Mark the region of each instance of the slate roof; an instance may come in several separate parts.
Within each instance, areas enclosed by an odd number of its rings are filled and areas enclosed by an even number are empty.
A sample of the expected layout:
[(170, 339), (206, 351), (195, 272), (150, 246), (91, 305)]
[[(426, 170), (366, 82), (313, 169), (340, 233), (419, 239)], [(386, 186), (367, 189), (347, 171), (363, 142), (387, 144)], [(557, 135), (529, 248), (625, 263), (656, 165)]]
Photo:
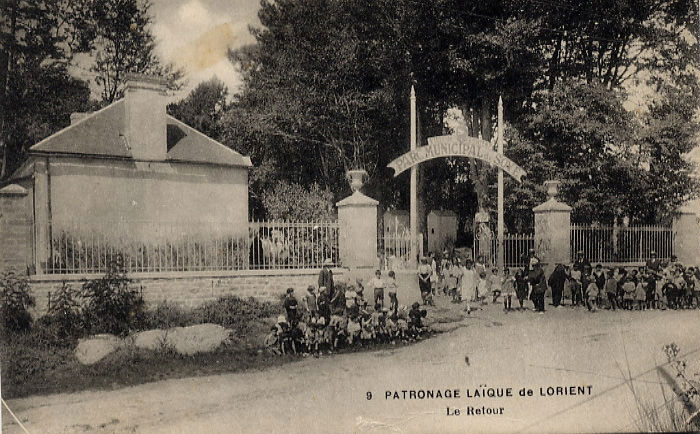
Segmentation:
[[(125, 101), (121, 99), (102, 109), (88, 115), (79, 121), (42, 140), (30, 148), (30, 153), (41, 154), (57, 154), (133, 158), (125, 137)], [(181, 162), (208, 163), (220, 165), (250, 167), (252, 166), (250, 158), (242, 155), (167, 114), (167, 148), (166, 161)]]

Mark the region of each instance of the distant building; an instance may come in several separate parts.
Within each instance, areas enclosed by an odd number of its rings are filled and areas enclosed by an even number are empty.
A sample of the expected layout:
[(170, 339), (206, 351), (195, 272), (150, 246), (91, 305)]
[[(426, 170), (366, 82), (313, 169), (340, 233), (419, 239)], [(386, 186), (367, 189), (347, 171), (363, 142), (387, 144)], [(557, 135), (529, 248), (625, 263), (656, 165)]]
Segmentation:
[(458, 221), (456, 213), (451, 211), (437, 210), (433, 210), (428, 214), (427, 219), (428, 232), (427, 236), (428, 242), (428, 250), (431, 252), (437, 252), (442, 251), (449, 239), (454, 245), (457, 235)]
[(384, 234), (402, 234), (410, 232), (410, 219), (409, 212), (404, 210), (389, 210), (383, 213), (383, 220)]
[(26, 261), (40, 267), (50, 257), (52, 244), (56, 245), (60, 234), (81, 232), (97, 236), (130, 237), (142, 241), (158, 239), (174, 232), (181, 236), (208, 234), (248, 235), (248, 171), (251, 166), (250, 159), (166, 114), (165, 85), (160, 79), (133, 75), (127, 85), (125, 97), (96, 112), (71, 116), (72, 124), (31, 147), (29, 159), (10, 178), (13, 188), (23, 187), (26, 191), (26, 205), (30, 211), (34, 250)]

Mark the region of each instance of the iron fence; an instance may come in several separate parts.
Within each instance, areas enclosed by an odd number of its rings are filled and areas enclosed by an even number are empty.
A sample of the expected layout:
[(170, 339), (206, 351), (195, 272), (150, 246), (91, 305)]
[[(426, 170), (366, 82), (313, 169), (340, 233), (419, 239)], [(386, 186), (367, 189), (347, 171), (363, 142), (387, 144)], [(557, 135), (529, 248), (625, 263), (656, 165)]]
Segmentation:
[(672, 228), (661, 226), (640, 226), (624, 227), (602, 226), (588, 226), (572, 224), (571, 229), (571, 259), (574, 260), (579, 250), (592, 262), (643, 262), (650, 258), (651, 251), (655, 251), (658, 258), (662, 260), (669, 260), (673, 254), (674, 234)]
[(248, 227), (233, 227), (229, 222), (199, 222), (177, 223), (151, 222), (129, 222), (55, 221), (47, 228), (48, 246), (37, 245), (36, 252), (45, 252), (45, 258), (39, 260), (41, 270), (48, 274), (84, 274), (105, 272), (109, 264), (120, 257), (129, 273), (187, 272), (196, 271), (231, 271), (253, 269), (305, 269), (320, 268), (326, 259), (330, 259), (333, 265), (338, 265), (338, 223), (332, 221), (318, 222), (257, 221), (248, 223)]
[[(504, 255), (504, 266), (509, 268), (516, 267), (520, 267), (524, 265), (524, 259), (527, 255), (529, 250), (535, 247), (534, 234), (505, 234), (503, 239)], [(490, 257), (494, 266), (497, 260), (498, 254), (498, 239), (494, 237), (491, 241), (491, 253)]]
[[(379, 233), (377, 241), (378, 256), (382, 267), (391, 270), (403, 269), (408, 268), (411, 264), (411, 235), (409, 230), (395, 229), (393, 230), (388, 230), (384, 233)], [(422, 244), (419, 240), (418, 252), (422, 251)], [(422, 240), (421, 235), (417, 239)]]

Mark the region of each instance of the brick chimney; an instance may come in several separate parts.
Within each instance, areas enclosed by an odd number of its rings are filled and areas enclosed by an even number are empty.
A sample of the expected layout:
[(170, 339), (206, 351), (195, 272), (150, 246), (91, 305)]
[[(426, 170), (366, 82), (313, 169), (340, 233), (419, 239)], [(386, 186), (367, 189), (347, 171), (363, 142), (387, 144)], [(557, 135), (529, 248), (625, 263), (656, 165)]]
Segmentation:
[(125, 95), (125, 133), (133, 158), (139, 160), (153, 160), (162, 161), (166, 159), (167, 147), (166, 102), (166, 81), (161, 78), (136, 74), (128, 74)]

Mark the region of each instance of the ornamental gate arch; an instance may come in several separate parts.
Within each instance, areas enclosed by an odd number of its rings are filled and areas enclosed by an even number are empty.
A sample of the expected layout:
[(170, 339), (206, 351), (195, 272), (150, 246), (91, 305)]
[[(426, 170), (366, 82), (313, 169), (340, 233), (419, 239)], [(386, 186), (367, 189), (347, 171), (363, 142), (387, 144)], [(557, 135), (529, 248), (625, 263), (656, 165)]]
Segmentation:
[[(498, 236), (497, 247), (499, 268), (504, 265), (503, 244), (504, 227), (503, 222), (503, 172), (507, 173), (520, 183), (526, 172), (514, 162), (506, 157), (503, 153), (503, 107), (501, 98), (499, 98), (498, 109), (497, 152), (493, 150), (493, 146), (491, 142), (463, 134), (438, 136), (428, 138), (428, 146), (416, 147), (416, 122), (415, 93), (412, 87), (411, 92), (411, 150), (390, 162), (387, 166), (394, 170), (395, 177), (411, 168), (411, 232), (412, 260), (417, 260), (417, 218), (416, 214), (417, 190), (415, 166), (423, 162), (437, 158), (450, 157), (465, 157), (478, 159), (498, 168), (498, 217), (497, 228)], [(486, 230), (490, 231), (486, 222), (486, 228), (478, 228), (482, 231)], [(490, 240), (487, 249), (490, 251)]]

